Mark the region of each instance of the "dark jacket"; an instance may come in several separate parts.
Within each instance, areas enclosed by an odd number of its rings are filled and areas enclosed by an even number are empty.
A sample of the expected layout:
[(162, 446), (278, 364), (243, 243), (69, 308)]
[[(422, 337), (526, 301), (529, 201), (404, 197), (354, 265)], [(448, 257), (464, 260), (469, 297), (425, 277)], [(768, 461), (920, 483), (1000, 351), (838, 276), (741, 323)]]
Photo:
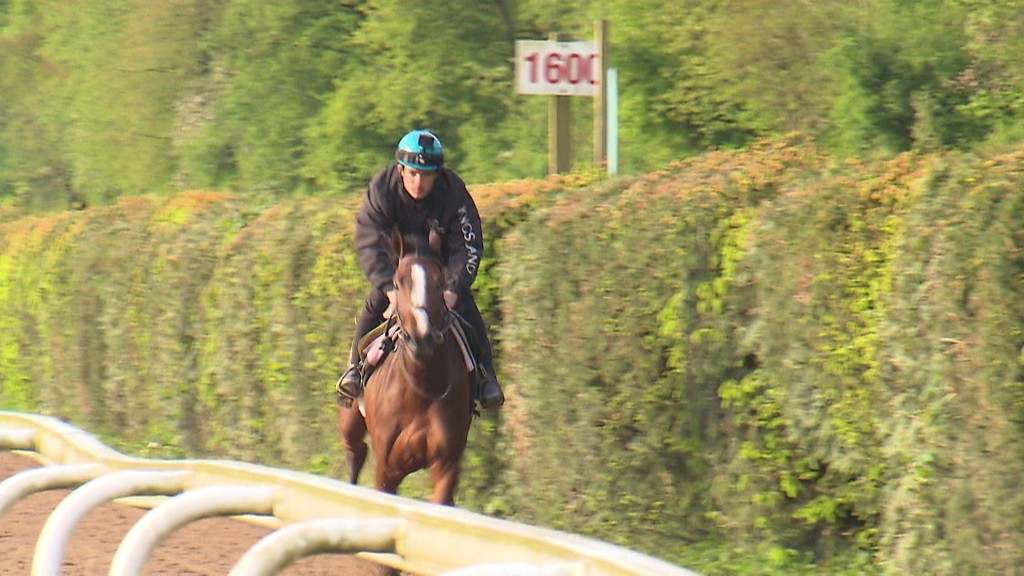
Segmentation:
[(462, 179), (454, 172), (446, 168), (441, 168), (430, 194), (422, 200), (415, 200), (405, 190), (396, 163), (372, 178), (356, 220), (355, 244), (358, 260), (365, 274), (374, 287), (385, 290), (390, 288), (397, 262), (390, 248), (391, 231), (395, 225), (402, 234), (417, 234), (426, 237), (433, 224), (442, 234), (442, 258), (446, 264), (448, 289), (457, 292), (468, 291), (476, 277), (483, 254), (483, 237), (480, 217), (477, 208)]

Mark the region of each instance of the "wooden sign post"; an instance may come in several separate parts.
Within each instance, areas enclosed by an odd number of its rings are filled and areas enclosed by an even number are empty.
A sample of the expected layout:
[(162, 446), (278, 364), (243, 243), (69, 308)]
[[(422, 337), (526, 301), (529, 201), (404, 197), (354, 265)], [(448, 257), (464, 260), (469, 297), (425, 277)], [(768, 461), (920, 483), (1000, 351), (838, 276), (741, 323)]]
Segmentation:
[(570, 172), (572, 166), (570, 124), (571, 113), (569, 96), (589, 96), (594, 98), (594, 165), (603, 165), (607, 159), (606, 121), (607, 93), (605, 88), (607, 69), (606, 62), (608, 21), (595, 22), (595, 41), (570, 41), (564, 33), (552, 33), (547, 41), (516, 41), (516, 81), (517, 93), (528, 94), (549, 95), (549, 175)]

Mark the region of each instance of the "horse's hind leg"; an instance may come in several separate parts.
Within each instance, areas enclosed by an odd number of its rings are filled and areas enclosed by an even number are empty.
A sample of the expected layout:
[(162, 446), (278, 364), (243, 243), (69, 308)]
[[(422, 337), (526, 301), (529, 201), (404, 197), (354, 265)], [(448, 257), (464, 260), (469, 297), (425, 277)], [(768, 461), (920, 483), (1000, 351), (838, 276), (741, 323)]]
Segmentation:
[(367, 457), (368, 447), (365, 441), (365, 437), (367, 429), (364, 417), (356, 406), (348, 408), (338, 407), (338, 429), (342, 445), (348, 454), (349, 472), (350, 470), (349, 481), (353, 484), (357, 484), (359, 475)]

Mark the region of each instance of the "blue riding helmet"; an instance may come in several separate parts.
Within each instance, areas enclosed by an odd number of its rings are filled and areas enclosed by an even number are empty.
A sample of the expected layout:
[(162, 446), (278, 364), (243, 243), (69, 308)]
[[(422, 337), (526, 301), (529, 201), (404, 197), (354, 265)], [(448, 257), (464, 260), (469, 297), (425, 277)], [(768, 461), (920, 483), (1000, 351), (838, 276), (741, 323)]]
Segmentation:
[(443, 165), (444, 159), (443, 149), (440, 140), (433, 134), (426, 130), (413, 130), (406, 134), (399, 142), (395, 155), (397, 162), (405, 166), (419, 170), (430, 171), (437, 170)]

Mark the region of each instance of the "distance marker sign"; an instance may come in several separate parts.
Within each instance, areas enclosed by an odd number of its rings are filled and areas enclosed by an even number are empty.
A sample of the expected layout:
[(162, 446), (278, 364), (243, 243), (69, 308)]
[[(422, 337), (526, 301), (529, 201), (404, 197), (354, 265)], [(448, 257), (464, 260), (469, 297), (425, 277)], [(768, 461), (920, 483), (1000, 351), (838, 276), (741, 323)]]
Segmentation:
[(542, 95), (570, 95), (595, 96), (601, 68), (594, 41), (577, 41), (565, 42), (520, 40), (515, 42), (516, 54), (516, 87), (518, 93)]

